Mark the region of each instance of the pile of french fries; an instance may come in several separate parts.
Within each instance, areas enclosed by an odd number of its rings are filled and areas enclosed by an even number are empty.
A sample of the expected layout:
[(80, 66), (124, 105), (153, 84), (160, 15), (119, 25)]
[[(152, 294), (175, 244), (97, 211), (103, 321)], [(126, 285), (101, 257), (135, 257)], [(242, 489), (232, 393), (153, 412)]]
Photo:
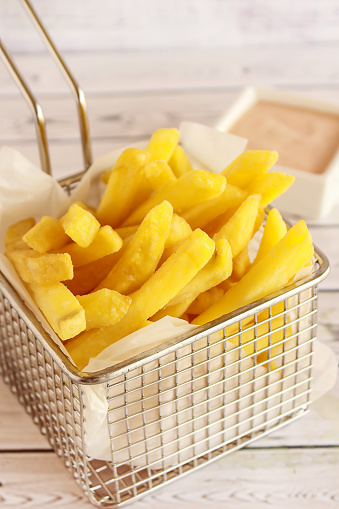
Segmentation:
[[(114, 167), (101, 174), (106, 187), (98, 207), (94, 209), (82, 202), (73, 203), (62, 218), (44, 216), (37, 222), (32, 218), (23, 219), (9, 228), (5, 238), (6, 253), (27, 289), (53, 329), (63, 342), (77, 367), (83, 369), (90, 359), (118, 340), (167, 315), (183, 318), (194, 324), (205, 324), (286, 286), (300, 269), (309, 264), (313, 254), (312, 238), (303, 220), (288, 229), (277, 209), (271, 209), (264, 221), (266, 206), (292, 185), (293, 177), (281, 172), (270, 171), (279, 156), (276, 152), (261, 150), (244, 152), (220, 173), (192, 168), (188, 157), (179, 143), (179, 131), (175, 129), (160, 129), (153, 134), (145, 150), (131, 148), (123, 150)], [(254, 259), (250, 259), (248, 245), (261, 226), (263, 231), (258, 251)]]

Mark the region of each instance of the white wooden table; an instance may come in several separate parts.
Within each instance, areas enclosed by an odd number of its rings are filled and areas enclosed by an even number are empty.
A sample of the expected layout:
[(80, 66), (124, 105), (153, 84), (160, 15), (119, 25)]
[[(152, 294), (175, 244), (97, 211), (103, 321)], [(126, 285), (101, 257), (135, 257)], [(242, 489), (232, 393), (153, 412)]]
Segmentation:
[[(177, 127), (181, 120), (192, 120), (211, 125), (245, 85), (273, 86), (339, 102), (338, 42), (322, 44), (290, 46), (260, 46), (248, 48), (128, 52), (109, 52), (105, 51), (66, 53), (65, 57), (87, 96), (94, 156), (147, 136), (160, 127)], [(234, 508), (314, 509), (339, 507), (339, 382), (334, 389), (312, 405), (309, 413), (299, 420), (244, 449), (219, 460), (131, 505), (135, 509), (150, 507), (159, 509)], [(44, 438), (4, 383), (0, 380), (0, 506), (13, 508), (28, 507), (35, 509), (53, 507), (80, 509), (91, 506)], [(57, 178), (79, 171), (82, 166), (74, 105), (68, 90), (49, 56), (39, 53), (16, 55), (16, 62), (30, 82), (44, 109), (47, 119), (54, 173)], [(332, 269), (330, 276), (321, 284), (319, 295), (318, 337), (334, 350), (339, 359), (339, 204), (324, 220), (308, 222), (314, 241), (330, 258)], [(0, 146), (5, 144), (15, 147), (34, 162), (39, 162), (34, 129), (29, 111), (4, 67), (0, 62)]]

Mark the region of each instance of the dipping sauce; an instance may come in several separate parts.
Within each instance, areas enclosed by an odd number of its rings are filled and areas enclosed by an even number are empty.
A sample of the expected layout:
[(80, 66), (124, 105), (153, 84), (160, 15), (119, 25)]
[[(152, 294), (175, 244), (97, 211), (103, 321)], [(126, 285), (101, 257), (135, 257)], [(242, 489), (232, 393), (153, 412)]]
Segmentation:
[(279, 165), (312, 173), (323, 173), (339, 148), (339, 116), (309, 109), (270, 102), (260, 101), (253, 106), (230, 128), (228, 132), (247, 138), (248, 142), (246, 150), (262, 149), (267, 150), (276, 150), (279, 154)]

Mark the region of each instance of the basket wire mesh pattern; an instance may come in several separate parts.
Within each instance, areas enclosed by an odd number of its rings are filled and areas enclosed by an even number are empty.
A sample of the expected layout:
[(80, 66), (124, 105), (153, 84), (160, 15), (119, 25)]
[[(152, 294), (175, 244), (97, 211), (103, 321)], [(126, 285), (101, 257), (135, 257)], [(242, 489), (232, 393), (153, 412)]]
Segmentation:
[[(306, 412), (311, 400), (313, 343), (316, 338), (317, 314), (317, 286), (329, 271), (328, 259), (316, 249), (316, 271), (304, 281), (290, 285), (287, 289), (244, 308), (196, 331), (122, 364), (94, 375), (79, 372), (58, 349), (4, 276), (0, 274), (0, 373), (78, 482), (93, 504), (103, 507), (121, 507), (163, 485), (221, 456), (236, 450), (298, 418)], [(94, 388), (102, 390), (107, 406), (107, 428), (111, 456), (109, 460), (101, 460), (91, 456), (88, 450), (88, 391)], [(80, 175), (64, 180), (61, 185), (69, 192), (77, 185)], [(25, 0), (26, 7), (32, 8)]]

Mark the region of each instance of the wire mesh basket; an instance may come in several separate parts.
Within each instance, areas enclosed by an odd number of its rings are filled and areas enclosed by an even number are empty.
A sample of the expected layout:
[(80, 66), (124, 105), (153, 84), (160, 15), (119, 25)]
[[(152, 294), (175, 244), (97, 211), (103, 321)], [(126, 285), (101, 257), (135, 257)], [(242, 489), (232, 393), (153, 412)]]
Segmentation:
[[(59, 349), (5, 277), (0, 273), (0, 372), (55, 451), (62, 459), (93, 504), (103, 507), (121, 507), (163, 485), (221, 456), (236, 450), (298, 418), (306, 412), (312, 399), (313, 361), (313, 346), (316, 339), (317, 315), (317, 286), (328, 275), (329, 265), (326, 255), (315, 249), (315, 269), (311, 275), (270, 296), (183, 335), (111, 368), (92, 374), (78, 371)], [(91, 398), (94, 394), (104, 402), (102, 425), (108, 450), (105, 459), (89, 440), (98, 433), (91, 421)], [(90, 164), (91, 159), (86, 111), (83, 93), (72, 77), (70, 81), (76, 92), (79, 107), (85, 167)], [(41, 118), (36, 115), (42, 167), (50, 173), (47, 142)], [(40, 109), (2, 45), (1, 51), (37, 115)], [(26, 6), (66, 74), (70, 74), (30, 5), (25, 1)], [(77, 184), (81, 175), (77, 175), (60, 182), (69, 193)]]

